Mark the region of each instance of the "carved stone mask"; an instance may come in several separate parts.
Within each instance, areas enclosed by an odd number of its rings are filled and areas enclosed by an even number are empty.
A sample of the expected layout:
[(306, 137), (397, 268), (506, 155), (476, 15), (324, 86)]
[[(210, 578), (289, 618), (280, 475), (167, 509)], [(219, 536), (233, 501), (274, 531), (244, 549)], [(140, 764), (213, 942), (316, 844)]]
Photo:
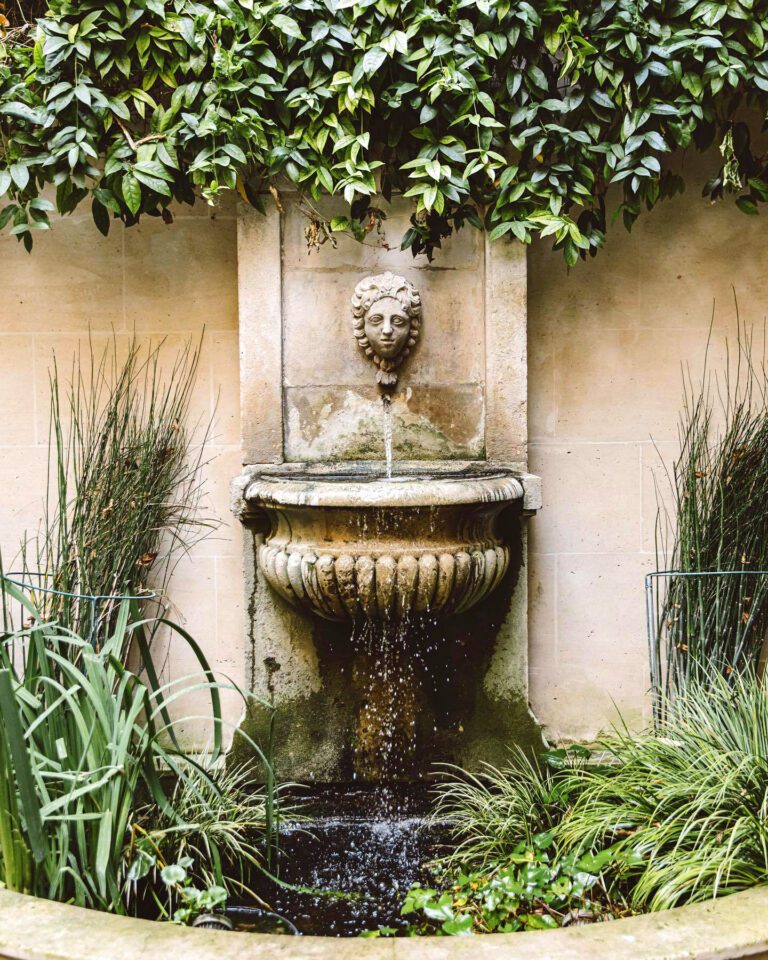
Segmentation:
[(366, 355), (379, 367), (377, 381), (383, 389), (392, 390), (397, 382), (396, 368), (402, 364), (418, 340), (421, 320), (421, 304), (419, 294), (409, 281), (388, 272), (380, 275), (367, 277), (357, 285), (352, 301), (354, 334)]

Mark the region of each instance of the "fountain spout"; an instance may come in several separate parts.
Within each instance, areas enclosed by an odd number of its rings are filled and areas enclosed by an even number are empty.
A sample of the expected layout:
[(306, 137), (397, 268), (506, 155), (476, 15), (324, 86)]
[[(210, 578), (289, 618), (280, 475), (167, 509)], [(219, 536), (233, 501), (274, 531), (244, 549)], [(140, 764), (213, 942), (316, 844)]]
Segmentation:
[(377, 382), (385, 395), (395, 389), (398, 381), (397, 370), (411, 353), (419, 338), (421, 323), (421, 301), (418, 291), (411, 283), (402, 277), (387, 273), (367, 277), (357, 284), (352, 300), (353, 332), (367, 358), (378, 367)]

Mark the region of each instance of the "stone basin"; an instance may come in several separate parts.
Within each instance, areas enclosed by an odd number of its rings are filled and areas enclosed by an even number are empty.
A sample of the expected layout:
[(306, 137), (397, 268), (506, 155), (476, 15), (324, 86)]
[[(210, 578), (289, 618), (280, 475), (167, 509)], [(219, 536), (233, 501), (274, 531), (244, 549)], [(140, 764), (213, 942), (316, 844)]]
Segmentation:
[(328, 468), (321, 465), (254, 469), (243, 485), (246, 513), (253, 525), (266, 535), (258, 551), (259, 565), (269, 585), (291, 605), (329, 620), (401, 620), (412, 615), (444, 616), (468, 610), (491, 593), (506, 574), (511, 556), (498, 519), (514, 503), (521, 509), (525, 492), (522, 476), (509, 469), (473, 465), (460, 468), (409, 465), (389, 478), (373, 467), (334, 465)]

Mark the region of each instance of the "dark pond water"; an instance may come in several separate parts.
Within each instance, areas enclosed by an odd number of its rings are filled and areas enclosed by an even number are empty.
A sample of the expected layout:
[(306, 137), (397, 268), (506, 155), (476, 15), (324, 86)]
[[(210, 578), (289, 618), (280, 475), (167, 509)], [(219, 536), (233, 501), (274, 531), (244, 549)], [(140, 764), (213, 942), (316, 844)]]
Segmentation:
[(374, 789), (331, 791), (314, 799), (312, 806), (316, 818), (307, 824), (286, 824), (281, 832), (279, 867), (279, 877), (286, 887), (263, 883), (259, 891), (273, 911), (289, 920), (301, 934), (348, 937), (383, 926), (399, 928), (405, 925), (399, 912), (405, 893), (414, 881), (428, 879), (423, 864), (440, 852), (445, 839), (427, 820), (429, 797), (425, 787), (378, 786)]

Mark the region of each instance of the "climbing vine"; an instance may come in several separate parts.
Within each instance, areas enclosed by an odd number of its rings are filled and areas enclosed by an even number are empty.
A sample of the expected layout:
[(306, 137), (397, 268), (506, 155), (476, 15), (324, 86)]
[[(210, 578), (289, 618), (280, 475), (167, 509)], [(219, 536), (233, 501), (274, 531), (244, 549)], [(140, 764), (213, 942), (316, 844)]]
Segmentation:
[(383, 217), (379, 199), (400, 190), (414, 201), (414, 214), (402, 245), (430, 255), (441, 240), (466, 222), (527, 243), (535, 236), (551, 236), (569, 264), (600, 248), (610, 216), (606, 192), (615, 186), (616, 211), (629, 229), (642, 210), (683, 189), (683, 182), (665, 161), (676, 148), (719, 146), (720, 158), (703, 190), (715, 200), (730, 192), (747, 215), (768, 199), (768, 167), (745, 116), (764, 118), (768, 104), (767, 0), (452, 0), (238, 0), (50, 0), (49, 5), (9, 0), (0, 24), (0, 220), (31, 249), (34, 232), (50, 228), (49, 212), (69, 213), (88, 200), (97, 228), (106, 234), (114, 217), (130, 226), (146, 214), (172, 220), (171, 202), (217, 201), (224, 190), (235, 190), (257, 207), (288, 182), (312, 204), (325, 194), (342, 195), (349, 213), (326, 221), (317, 213), (308, 235), (317, 244), (344, 230), (363, 238)]

